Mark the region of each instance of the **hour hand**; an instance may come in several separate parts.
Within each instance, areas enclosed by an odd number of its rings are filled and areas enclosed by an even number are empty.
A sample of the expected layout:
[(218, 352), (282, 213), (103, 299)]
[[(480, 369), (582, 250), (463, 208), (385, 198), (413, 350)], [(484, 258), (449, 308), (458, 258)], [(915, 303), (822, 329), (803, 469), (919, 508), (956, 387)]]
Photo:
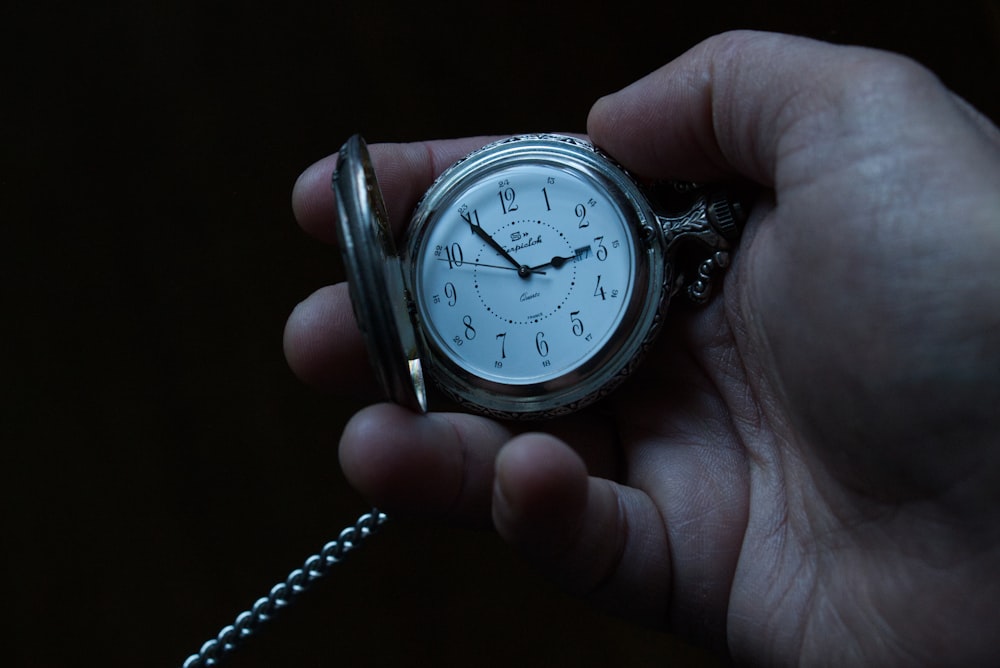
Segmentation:
[(553, 257), (550, 261), (530, 268), (533, 271), (546, 267), (551, 266), (557, 269), (561, 267), (568, 262), (585, 257), (589, 254), (591, 248), (588, 246), (576, 250), (574, 256), (565, 256), (567, 257), (557, 256)]
[(515, 268), (517, 269), (519, 274), (522, 278), (526, 278), (532, 271), (527, 265), (522, 265), (500, 244), (482, 229), (481, 225), (472, 225), (472, 231), (484, 240), (489, 246), (495, 250)]

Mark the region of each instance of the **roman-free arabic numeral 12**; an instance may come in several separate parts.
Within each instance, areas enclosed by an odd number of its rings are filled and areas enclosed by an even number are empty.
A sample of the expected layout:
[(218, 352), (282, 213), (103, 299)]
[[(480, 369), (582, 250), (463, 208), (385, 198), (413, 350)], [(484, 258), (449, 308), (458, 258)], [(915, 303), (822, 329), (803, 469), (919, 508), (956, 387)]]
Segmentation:
[(518, 206), (515, 202), (516, 195), (515, 191), (512, 187), (508, 187), (499, 191), (498, 194), (500, 200), (503, 213), (505, 215), (511, 212), (518, 210)]

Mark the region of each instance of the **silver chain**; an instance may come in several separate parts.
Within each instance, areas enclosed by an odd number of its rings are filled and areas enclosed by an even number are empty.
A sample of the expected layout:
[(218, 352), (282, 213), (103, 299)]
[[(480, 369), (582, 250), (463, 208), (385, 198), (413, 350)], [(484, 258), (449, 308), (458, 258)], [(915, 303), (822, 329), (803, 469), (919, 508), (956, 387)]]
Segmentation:
[(376, 531), (388, 519), (385, 514), (375, 509), (361, 516), (354, 524), (342, 530), (337, 539), (329, 542), (318, 553), (307, 558), (302, 568), (294, 569), (284, 581), (274, 586), (267, 595), (258, 599), (250, 609), (239, 614), (233, 623), (220, 630), (216, 637), (204, 643), (198, 652), (188, 657), (183, 664), (183, 668), (207, 668), (216, 666), (244, 640), (250, 636), (278, 610), (288, 605), (292, 600), (325, 575), (333, 565), (339, 562), (350, 552)]

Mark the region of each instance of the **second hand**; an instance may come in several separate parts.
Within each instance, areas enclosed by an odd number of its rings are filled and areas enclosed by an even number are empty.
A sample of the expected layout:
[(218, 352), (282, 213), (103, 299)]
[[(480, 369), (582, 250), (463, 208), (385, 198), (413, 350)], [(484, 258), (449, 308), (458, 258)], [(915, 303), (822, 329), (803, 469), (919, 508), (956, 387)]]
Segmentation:
[[(465, 262), (457, 263), (447, 258), (440, 258), (434, 258), (439, 261), (452, 263), (457, 267), (465, 265), (471, 265), (477, 267), (493, 268), (511, 271), (519, 272), (521, 268), (517, 267), (495, 265), (476, 262)], [(546, 272), (533, 269), (529, 269), (529, 272), (534, 274), (545, 275)]]

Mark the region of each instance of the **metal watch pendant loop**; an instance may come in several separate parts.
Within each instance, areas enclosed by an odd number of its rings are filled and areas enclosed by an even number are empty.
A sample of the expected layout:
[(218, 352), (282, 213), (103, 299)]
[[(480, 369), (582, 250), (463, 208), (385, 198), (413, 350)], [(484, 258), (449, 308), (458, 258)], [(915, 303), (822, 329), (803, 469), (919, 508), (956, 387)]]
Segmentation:
[(668, 258), (677, 262), (680, 248), (701, 247), (703, 254), (694, 271), (679, 271), (673, 288), (674, 292), (684, 289), (688, 298), (696, 304), (704, 304), (711, 295), (713, 282), (729, 265), (729, 253), (738, 242), (746, 216), (741, 202), (724, 190), (707, 190), (687, 183), (681, 190), (699, 193), (687, 211), (674, 215), (656, 214), (664, 235)]

